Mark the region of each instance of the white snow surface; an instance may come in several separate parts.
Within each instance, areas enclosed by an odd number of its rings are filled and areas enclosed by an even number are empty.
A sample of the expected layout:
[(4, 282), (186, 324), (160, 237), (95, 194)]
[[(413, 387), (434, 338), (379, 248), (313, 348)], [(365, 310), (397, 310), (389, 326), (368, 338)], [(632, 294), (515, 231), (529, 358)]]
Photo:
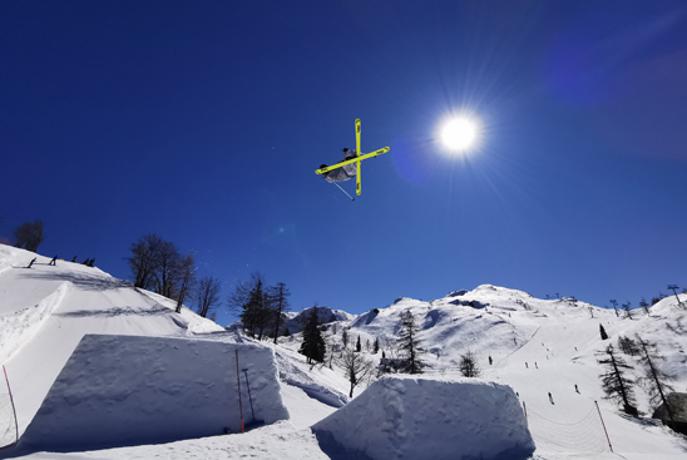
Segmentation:
[(453, 380), (387, 376), (375, 382), (349, 404), (313, 426), (313, 430), (331, 458), (365, 458), (377, 460), (413, 458), (419, 460), (428, 459), (527, 459), (535, 449), (522, 409), (511, 387), (472, 379)]
[[(649, 315), (637, 309), (633, 320), (616, 317), (613, 311), (580, 301), (538, 299), (522, 291), (484, 284), (459, 296), (459, 292), (431, 301), (402, 298), (388, 306), (327, 325), (327, 344), (341, 348), (341, 332), (347, 328), (350, 348), (360, 335), (365, 358), (377, 363), (383, 350), (387, 357), (395, 357), (401, 312), (411, 310), (420, 326), (422, 357), (427, 366), (424, 376), (460, 380), (458, 369), (459, 357), (468, 350), (475, 352), (484, 380), (512, 386), (527, 409), (529, 430), (536, 444), (535, 459), (594, 459), (619, 458), (610, 451), (593, 401), (598, 401), (615, 453), (629, 459), (681, 459), (687, 457), (687, 440), (646, 417), (638, 421), (623, 415), (614, 402), (605, 399), (600, 387), (598, 353), (621, 336), (640, 334), (644, 339), (656, 342), (663, 359), (658, 362), (662, 369), (675, 375), (672, 385), (677, 391), (687, 391), (687, 311), (670, 295), (652, 307)], [(174, 301), (132, 287), (98, 269), (59, 260), (56, 267), (47, 266), (49, 258), (0, 244), (0, 354), (10, 379), (17, 405), (20, 434), (26, 429), (78, 343), (86, 333), (251, 342), (183, 308), (181, 314), (174, 313)], [(326, 458), (308, 427), (348, 403), (348, 381), (336, 360), (311, 367), (297, 351), (302, 337), (296, 333), (274, 345), (263, 342), (260, 346), (272, 348), (277, 358), (282, 400), (291, 419), (242, 434), (208, 437), (155, 445), (146, 445), (68, 454), (33, 454), (29, 457), (118, 458)], [(14, 438), (6, 392), (0, 388), (0, 437)], [(636, 388), (639, 409), (645, 414), (652, 413), (644, 385)], [(636, 357), (623, 356), (635, 369), (630, 375), (637, 379), (642, 376)], [(378, 337), (382, 349), (376, 355), (366, 348)], [(375, 378), (356, 387), (353, 402), (364, 390)], [(599, 323), (603, 324), (611, 340), (600, 340)], [(24, 268), (34, 256), (38, 263), (30, 270)], [(681, 302), (687, 303), (687, 295), (680, 295)]]

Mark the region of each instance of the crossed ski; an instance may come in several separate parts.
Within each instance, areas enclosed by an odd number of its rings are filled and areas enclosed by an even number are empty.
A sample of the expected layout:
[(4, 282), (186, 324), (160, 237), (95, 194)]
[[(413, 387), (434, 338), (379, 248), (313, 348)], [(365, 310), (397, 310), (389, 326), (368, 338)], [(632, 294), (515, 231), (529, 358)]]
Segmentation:
[(355, 123), (356, 149), (356, 158), (345, 160), (336, 164), (315, 170), (315, 173), (319, 175), (325, 174), (330, 171), (337, 169), (350, 164), (356, 163), (356, 195), (360, 196), (362, 193), (361, 166), (362, 161), (371, 158), (382, 155), (389, 152), (391, 148), (387, 146), (365, 154), (361, 154), (361, 120), (356, 118)]

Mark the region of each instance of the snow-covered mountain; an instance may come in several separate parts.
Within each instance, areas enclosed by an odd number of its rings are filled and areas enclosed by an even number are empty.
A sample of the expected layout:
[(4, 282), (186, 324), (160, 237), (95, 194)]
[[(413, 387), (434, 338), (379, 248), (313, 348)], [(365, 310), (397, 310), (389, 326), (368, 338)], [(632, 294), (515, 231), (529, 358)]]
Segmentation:
[[(382, 352), (375, 355), (367, 349), (377, 338), (387, 357), (396, 357), (401, 313), (411, 311), (420, 329), (419, 334), (427, 375), (457, 376), (460, 357), (469, 350), (476, 355), (483, 378), (513, 386), (527, 410), (530, 428), (538, 447), (537, 453), (549, 459), (574, 453), (586, 458), (601, 455), (609, 449), (594, 401), (598, 401), (616, 452), (636, 454), (643, 458), (679, 458), (687, 451), (684, 439), (649, 418), (653, 411), (649, 404), (647, 391), (641, 383), (635, 388), (639, 410), (648, 416), (641, 422), (626, 417), (614, 403), (604, 398), (599, 377), (603, 370), (598, 361), (599, 355), (610, 343), (616, 347), (619, 336), (634, 337), (638, 333), (643, 339), (656, 343), (661, 357), (659, 364), (663, 370), (675, 377), (671, 383), (676, 391), (687, 391), (687, 309), (679, 304), (675, 297), (667, 297), (651, 307), (648, 315), (641, 310), (633, 310), (633, 320), (611, 310), (573, 299), (547, 300), (535, 298), (523, 291), (483, 284), (470, 291), (455, 291), (445, 297), (430, 301), (402, 298), (385, 307), (375, 308), (350, 320), (329, 324), (326, 338), (330, 344), (338, 344), (345, 329), (352, 344), (360, 337), (363, 350), (371, 360), (379, 361)], [(623, 356), (634, 368), (629, 375), (640, 382), (644, 374), (635, 357)], [(599, 325), (604, 327), (610, 338), (602, 341)], [(294, 349), (300, 343), (298, 337), (290, 339)], [(681, 295), (681, 301), (687, 305), (687, 295)], [(345, 391), (345, 384), (337, 389)]]
[[(639, 335), (656, 343), (663, 358), (661, 367), (676, 377), (672, 384), (678, 392), (687, 390), (687, 311), (671, 296), (652, 306), (649, 316), (637, 309), (634, 320), (615, 316), (615, 312), (580, 301), (537, 299), (524, 292), (485, 284), (469, 291), (455, 291), (431, 302), (404, 298), (357, 316), (331, 309), (324, 310), (327, 322), (325, 334), (330, 349), (341, 350), (344, 329), (352, 346), (360, 336), (364, 357), (377, 363), (382, 353), (395, 358), (401, 313), (410, 310), (417, 321), (427, 376), (457, 379), (460, 356), (470, 349), (477, 357), (483, 378), (513, 387), (527, 411), (529, 428), (537, 446), (537, 458), (606, 458), (609, 448), (593, 401), (598, 401), (614, 449), (627, 458), (684, 458), (687, 441), (660, 424), (646, 418), (639, 422), (622, 414), (614, 403), (602, 398), (597, 353), (622, 336)], [(173, 301), (134, 287), (100, 270), (59, 260), (56, 266), (48, 266), (49, 258), (0, 244), (0, 363), (5, 365), (14, 391), (20, 435), (27, 428), (76, 346), (86, 334), (107, 334), (255, 343), (198, 316), (186, 308), (175, 314)], [(298, 352), (302, 336), (294, 329), (276, 345), (266, 341), (256, 345), (273, 350), (279, 372), (281, 395), (290, 419), (246, 433), (182, 441), (155, 446), (138, 446), (80, 453), (78, 458), (149, 458), (162, 455), (168, 458), (236, 458), (246, 454), (266, 458), (326, 458), (309, 427), (348, 403), (349, 381), (337, 362), (337, 351), (324, 364), (310, 366)], [(651, 412), (646, 391), (640, 386), (636, 389), (639, 408), (645, 415)], [(9, 420), (8, 405), (0, 403), (0, 420)], [(642, 376), (635, 357), (624, 357), (635, 366), (634, 378)], [(611, 339), (602, 342), (598, 325), (603, 325)], [(364, 382), (355, 389), (356, 398), (370, 382)], [(381, 351), (375, 355), (371, 347), (378, 339)], [(290, 323), (305, 314), (290, 313)], [(455, 414), (456, 418), (477, 416), (473, 414)], [(25, 268), (35, 256), (36, 262), (31, 269)]]

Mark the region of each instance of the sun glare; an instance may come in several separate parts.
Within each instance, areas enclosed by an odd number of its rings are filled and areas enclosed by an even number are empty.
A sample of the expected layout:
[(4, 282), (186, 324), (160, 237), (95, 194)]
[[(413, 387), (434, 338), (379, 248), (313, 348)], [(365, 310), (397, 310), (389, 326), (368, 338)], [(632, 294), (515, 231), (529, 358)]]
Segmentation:
[(452, 152), (461, 153), (468, 151), (475, 145), (478, 140), (479, 134), (479, 125), (475, 119), (465, 116), (458, 116), (445, 121), (441, 129), (441, 140), (445, 147)]

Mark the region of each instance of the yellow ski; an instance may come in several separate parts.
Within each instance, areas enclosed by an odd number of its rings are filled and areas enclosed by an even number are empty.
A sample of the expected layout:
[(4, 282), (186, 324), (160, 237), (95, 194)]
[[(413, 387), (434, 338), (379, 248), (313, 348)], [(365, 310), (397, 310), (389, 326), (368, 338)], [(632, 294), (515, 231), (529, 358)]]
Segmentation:
[(388, 153), (391, 149), (390, 147), (386, 146), (375, 151), (362, 155), (358, 157), (343, 161), (339, 163), (315, 170), (315, 174), (321, 175), (344, 166), (358, 162), (359, 163), (367, 159), (382, 155)]
[[(356, 153), (357, 157), (360, 157), (362, 152), (361, 147), (361, 120), (357, 118), (355, 121), (356, 143)], [(361, 169), (361, 161), (358, 161), (356, 171), (356, 195), (360, 196), (362, 192)]]

